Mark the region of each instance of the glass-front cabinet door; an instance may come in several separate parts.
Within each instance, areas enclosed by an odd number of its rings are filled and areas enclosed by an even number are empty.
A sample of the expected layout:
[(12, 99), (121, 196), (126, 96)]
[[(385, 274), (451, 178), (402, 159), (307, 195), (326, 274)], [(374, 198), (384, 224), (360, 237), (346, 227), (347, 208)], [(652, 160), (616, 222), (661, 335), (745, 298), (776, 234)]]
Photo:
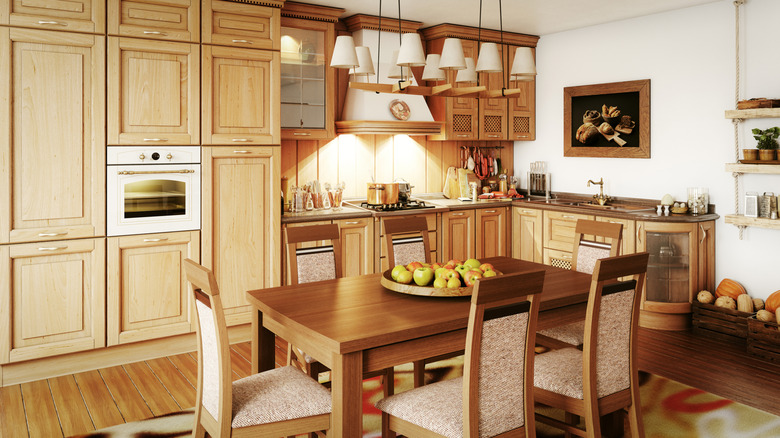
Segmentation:
[(281, 116), (282, 138), (287, 139), (325, 139), (334, 137), (334, 89), (332, 69), (328, 68), (334, 37), (333, 23), (283, 17), (281, 31)]

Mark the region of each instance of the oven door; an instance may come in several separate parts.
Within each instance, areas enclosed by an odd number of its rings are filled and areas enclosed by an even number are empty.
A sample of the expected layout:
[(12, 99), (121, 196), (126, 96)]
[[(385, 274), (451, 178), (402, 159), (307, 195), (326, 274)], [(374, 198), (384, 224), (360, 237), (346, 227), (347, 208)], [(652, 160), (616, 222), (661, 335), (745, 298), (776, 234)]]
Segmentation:
[(107, 236), (193, 230), (200, 230), (201, 202), (201, 166), (197, 164), (162, 164), (158, 165), (109, 165), (107, 174)]

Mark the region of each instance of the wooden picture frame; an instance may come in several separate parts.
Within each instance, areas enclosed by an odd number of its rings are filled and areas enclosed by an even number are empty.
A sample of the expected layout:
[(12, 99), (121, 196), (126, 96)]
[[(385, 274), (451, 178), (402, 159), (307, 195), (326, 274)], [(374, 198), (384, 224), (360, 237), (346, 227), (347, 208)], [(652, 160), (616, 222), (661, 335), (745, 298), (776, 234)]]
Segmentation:
[[(564, 88), (564, 157), (643, 158), (650, 158), (650, 79), (570, 87)], [(603, 106), (616, 108), (620, 112), (618, 116), (604, 118)], [(594, 113), (588, 115), (587, 111), (598, 111), (600, 117), (594, 117)], [(594, 122), (593, 127), (587, 126), (585, 122)], [(608, 134), (611, 127), (615, 137)], [(602, 126), (605, 122), (610, 126)]]

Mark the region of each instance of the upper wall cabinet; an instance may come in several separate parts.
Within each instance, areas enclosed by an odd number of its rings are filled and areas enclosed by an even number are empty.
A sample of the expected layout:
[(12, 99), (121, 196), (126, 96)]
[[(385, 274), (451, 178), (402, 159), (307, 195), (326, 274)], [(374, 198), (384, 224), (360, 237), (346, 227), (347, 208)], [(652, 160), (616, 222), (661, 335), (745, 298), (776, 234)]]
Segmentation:
[(105, 118), (105, 38), (87, 34), (0, 27), (0, 102), (6, 103), (0, 109), (0, 201), (0, 243), (40, 241), (100, 236), (105, 234), (105, 141), (104, 134)]
[[(509, 140), (535, 140), (535, 80), (531, 81), (510, 81), (507, 73), (508, 88), (522, 88), (524, 91), (507, 99), (508, 106), (507, 119)], [(511, 69), (518, 46), (505, 46), (506, 58), (508, 60), (505, 65)]]
[(283, 139), (329, 139), (334, 137), (335, 88), (335, 70), (327, 67), (332, 53), (335, 37), (334, 24), (344, 11), (343, 9), (293, 3), (287, 3), (281, 12), (281, 123)]
[(154, 41), (131, 38), (109, 37), (108, 132), (108, 145), (168, 144), (173, 145), (199, 145), (199, 102), (199, 48), (198, 44)]
[(198, 0), (109, 0), (108, 9), (108, 35), (115, 35), (188, 42), (200, 42), (200, 5)]
[(54, 30), (62, 30), (76, 32), (105, 33), (105, 0), (0, 0), (0, 24)]
[(202, 43), (249, 48), (279, 50), (280, 46), (280, 8), (284, 1), (264, 0), (263, 4), (276, 5), (278, 7), (269, 7), (218, 0), (203, 0), (202, 33)]

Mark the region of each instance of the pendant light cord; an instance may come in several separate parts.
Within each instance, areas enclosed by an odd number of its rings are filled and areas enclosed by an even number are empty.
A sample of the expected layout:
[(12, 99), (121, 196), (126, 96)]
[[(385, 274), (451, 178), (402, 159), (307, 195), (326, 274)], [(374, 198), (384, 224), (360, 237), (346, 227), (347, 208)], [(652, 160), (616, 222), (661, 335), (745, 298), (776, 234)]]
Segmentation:
[[(381, 38), (382, 6), (382, 0), (379, 0), (379, 14), (378, 25), (377, 48), (377, 58), (376, 77), (376, 81), (379, 85), (380, 72), (381, 68), (380, 60), (381, 50)], [(379, 94), (378, 90), (375, 94)]]
[[(401, 11), (401, 0), (398, 0), (398, 17), (399, 39), (399, 50), (402, 45), (402, 34)], [(399, 79), (399, 88), (403, 89), (404, 74), (403, 71), (404, 67), (400, 66), (401, 75), (401, 79)], [(410, 72), (412, 67), (408, 67)]]
[[(505, 48), (503, 41), (503, 17), (502, 4), (502, 0), (499, 0), (499, 6), (500, 28), (500, 35), (501, 51), (503, 52)], [(506, 72), (502, 70), (502, 96), (507, 96), (505, 95), (506, 85)], [(502, 66), (503, 64), (503, 54), (502, 56)], [(507, 60), (508, 62), (508, 57)]]
[[(744, 0), (735, 0), (733, 3), (735, 7), (735, 98), (735, 108), (737, 108), (740, 92), (740, 6), (744, 4)], [(733, 172), (734, 186), (734, 192), (735, 214), (739, 216), (740, 206), (740, 179), (741, 173), (737, 172)], [(744, 120), (737, 118), (732, 120), (734, 132), (734, 146), (735, 162), (739, 162), (739, 124)], [(738, 226), (739, 232), (739, 240), (743, 240), (744, 225)]]

